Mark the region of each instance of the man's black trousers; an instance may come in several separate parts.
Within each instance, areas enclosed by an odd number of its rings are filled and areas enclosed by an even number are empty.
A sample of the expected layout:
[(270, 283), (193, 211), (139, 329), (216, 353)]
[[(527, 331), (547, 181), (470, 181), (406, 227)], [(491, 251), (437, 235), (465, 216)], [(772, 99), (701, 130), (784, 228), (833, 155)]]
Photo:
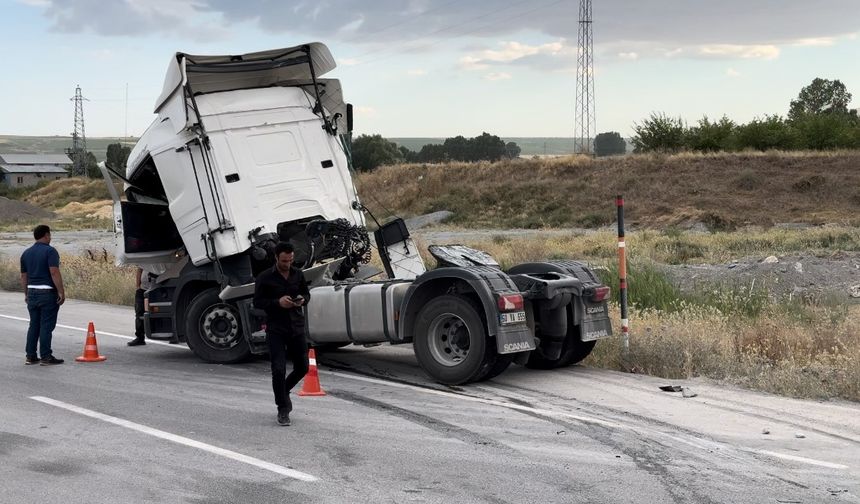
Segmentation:
[[(267, 331), (267, 337), (271, 362), (272, 384), (276, 404), (279, 408), (288, 406), (287, 397), (292, 388), (306, 375), (309, 366), (308, 357), (308, 348), (304, 332), (303, 324), (294, 323), (292, 327), (286, 330), (280, 329), (274, 330), (270, 327)], [(286, 373), (286, 364), (288, 357), (292, 364), (292, 370), (287, 377)]]

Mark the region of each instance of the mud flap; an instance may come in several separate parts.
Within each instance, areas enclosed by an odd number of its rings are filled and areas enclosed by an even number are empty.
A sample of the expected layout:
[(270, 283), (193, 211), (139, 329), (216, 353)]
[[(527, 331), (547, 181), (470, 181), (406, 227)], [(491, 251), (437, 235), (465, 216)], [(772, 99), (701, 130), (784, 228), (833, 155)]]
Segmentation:
[(496, 335), (497, 347), (498, 354), (506, 354), (531, 351), (536, 349), (535, 339), (533, 334), (529, 327), (525, 324), (517, 324), (519, 325), (506, 327), (500, 326)]
[(606, 315), (598, 316), (586, 314), (582, 321), (581, 341), (593, 341), (602, 338), (607, 338), (612, 336), (612, 325)]

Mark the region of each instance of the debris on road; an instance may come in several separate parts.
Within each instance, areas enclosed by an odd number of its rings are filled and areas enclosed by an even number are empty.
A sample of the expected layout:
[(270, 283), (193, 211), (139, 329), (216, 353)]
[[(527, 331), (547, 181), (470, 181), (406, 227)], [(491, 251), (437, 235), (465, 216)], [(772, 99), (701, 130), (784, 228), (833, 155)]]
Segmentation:
[(765, 435), (769, 435), (771, 431), (770, 430), (770, 429), (765, 427), (765, 428), (762, 429), (762, 434)]
[(664, 386), (660, 386), (659, 389), (663, 391), (670, 392), (681, 392), (683, 389), (683, 387), (678, 385), (666, 385)]
[(682, 396), (685, 398), (689, 398), (696, 397), (698, 394), (692, 391), (690, 388), (686, 387), (682, 387)]
[(795, 438), (802, 439), (806, 438), (806, 436), (804, 433), (800, 432), (796, 432), (795, 434)]

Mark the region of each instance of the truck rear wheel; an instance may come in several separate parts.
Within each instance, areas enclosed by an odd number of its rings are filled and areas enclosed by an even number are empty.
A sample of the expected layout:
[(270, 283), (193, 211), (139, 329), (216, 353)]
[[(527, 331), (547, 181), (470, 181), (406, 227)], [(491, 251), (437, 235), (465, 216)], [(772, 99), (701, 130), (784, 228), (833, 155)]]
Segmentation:
[(570, 305), (567, 309), (568, 315), (568, 331), (559, 356), (557, 359), (549, 359), (540, 354), (538, 350), (533, 351), (530, 355), (526, 366), (533, 369), (552, 369), (560, 367), (565, 367), (577, 363), (584, 359), (590, 354), (594, 347), (596, 342), (592, 341), (585, 342), (581, 341), (580, 330), (580, 325), (573, 325), (573, 319)]
[(430, 300), (418, 313), (415, 325), (414, 350), (417, 360), (426, 373), (440, 383), (451, 385), (463, 384), (480, 379), (488, 374), (495, 362), (496, 352), (494, 347), (489, 346), (485, 326), (477, 309), (469, 299), (461, 296), (446, 294)]
[(251, 354), (249, 346), (243, 334), (242, 325), (238, 309), (234, 306), (224, 302), (219, 298), (217, 289), (212, 288), (203, 291), (193, 298), (186, 313), (185, 325), (185, 333), (189, 346), (197, 356), (208, 362), (221, 363), (234, 363), (247, 359)]

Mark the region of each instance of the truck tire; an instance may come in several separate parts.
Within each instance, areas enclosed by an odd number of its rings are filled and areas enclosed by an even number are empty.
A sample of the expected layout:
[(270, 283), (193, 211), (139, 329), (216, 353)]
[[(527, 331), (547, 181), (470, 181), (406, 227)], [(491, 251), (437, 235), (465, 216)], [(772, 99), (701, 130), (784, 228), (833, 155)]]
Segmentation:
[(569, 335), (564, 343), (561, 355), (557, 367), (564, 367), (578, 363), (587, 357), (592, 351), (596, 344), (596, 340), (584, 342), (579, 339), (578, 326), (576, 332), (576, 337), (572, 338)]
[(499, 375), (507, 369), (514, 360), (515, 354), (501, 354), (496, 356), (495, 361), (489, 368), (486, 374), (480, 377), (477, 381), (489, 380)]
[(496, 361), (496, 346), (489, 345), (485, 325), (477, 309), (469, 299), (462, 296), (447, 294), (430, 300), (420, 311), (416, 317), (413, 346), (416, 357), (420, 365), (428, 375), (438, 382), (449, 385), (456, 385), (478, 380), (488, 375)]
[(583, 342), (580, 338), (580, 325), (573, 325), (573, 318), (570, 305), (567, 309), (568, 315), (568, 332), (564, 341), (560, 355), (557, 359), (548, 359), (543, 356), (536, 350), (531, 353), (526, 366), (533, 369), (552, 369), (560, 367), (565, 367), (579, 362), (588, 356), (594, 348), (596, 341)]
[(234, 306), (224, 302), (219, 298), (217, 289), (211, 288), (201, 292), (193, 298), (186, 313), (185, 322), (185, 333), (189, 346), (196, 355), (205, 361), (216, 363), (235, 363), (245, 360), (251, 355), (250, 348), (243, 334), (242, 325), (238, 309)]

